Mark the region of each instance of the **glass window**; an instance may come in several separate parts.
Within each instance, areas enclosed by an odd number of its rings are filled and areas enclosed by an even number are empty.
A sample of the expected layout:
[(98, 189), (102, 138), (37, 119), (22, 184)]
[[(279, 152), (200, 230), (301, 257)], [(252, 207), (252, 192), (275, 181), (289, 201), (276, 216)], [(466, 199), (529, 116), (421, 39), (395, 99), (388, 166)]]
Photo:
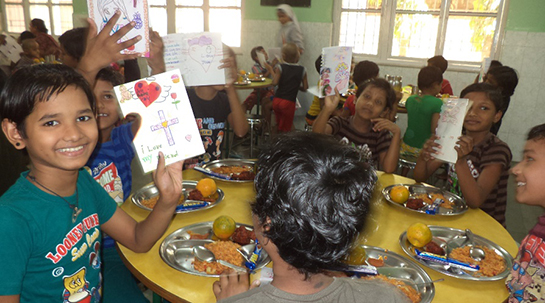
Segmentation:
[(204, 19), (203, 10), (199, 8), (176, 8), (176, 33), (183, 33), (204, 32)]
[[(5, 12), (5, 22), (8, 33), (19, 34), (28, 29), (31, 20), (35, 18), (43, 19), (49, 34), (59, 36), (66, 31), (73, 28), (73, 23), (72, 18), (73, 12), (72, 1), (68, 0), (8, 0), (2, 3)], [(50, 20), (50, 16), (55, 16), (54, 20)]]

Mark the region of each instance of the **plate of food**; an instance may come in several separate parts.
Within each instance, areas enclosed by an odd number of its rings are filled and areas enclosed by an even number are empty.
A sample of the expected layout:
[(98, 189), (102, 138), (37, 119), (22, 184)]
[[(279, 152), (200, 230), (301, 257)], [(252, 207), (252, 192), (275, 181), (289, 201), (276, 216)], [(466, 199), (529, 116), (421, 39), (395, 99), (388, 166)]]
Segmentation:
[(244, 80), (242, 81), (238, 81), (234, 82), (235, 85), (244, 86), (252, 84), (250, 83), (252, 82), (248, 80)]
[(421, 247), (417, 247), (409, 241), (410, 230), (401, 233), (399, 240), (400, 245), (404, 252), (421, 264), (427, 267), (449, 276), (466, 280), (485, 281), (494, 281), (504, 279), (509, 273), (513, 263), (513, 259), (509, 253), (500, 246), (487, 239), (474, 234), (473, 246), (484, 250), (484, 256), (482, 260), (478, 261), (472, 258), (469, 251), (471, 247), (466, 232), (458, 229), (440, 226), (427, 226), (431, 234), (431, 240)]
[[(201, 169), (214, 173), (209, 175), (212, 178), (223, 181), (230, 182), (240, 183), (253, 182), (255, 175), (255, 169), (256, 162), (251, 160), (233, 159), (222, 159), (218, 160), (212, 161), (203, 165)], [(219, 176), (216, 176), (213, 174), (219, 174)]]
[[(360, 277), (367, 280), (378, 279), (389, 283), (399, 288), (407, 297), (413, 303), (427, 303), (432, 302), (435, 294), (435, 289), (434, 284), (431, 278), (417, 263), (406, 258), (394, 252), (373, 246), (362, 245), (355, 248), (356, 253), (364, 255), (365, 263), (376, 267), (379, 274), (374, 276), (372, 275), (364, 275)], [(361, 259), (355, 255), (355, 259)]]
[[(216, 186), (214, 181), (208, 177), (198, 182), (188, 180), (183, 182), (183, 192), (178, 204), (176, 211), (176, 213), (184, 213), (208, 209), (214, 207), (223, 201), (224, 197), (224, 192)], [(131, 198), (132, 202), (139, 207), (150, 211), (153, 209), (159, 198), (159, 191), (153, 182), (134, 192)], [(201, 182), (201, 186), (212, 192), (209, 196), (209, 192), (205, 192), (206, 196), (199, 190), (197, 189), (199, 182)]]
[(266, 78), (261, 76), (257, 76), (253, 78), (248, 79), (252, 82), (263, 82), (267, 79)]
[(449, 216), (460, 215), (466, 212), (468, 208), (464, 200), (455, 194), (431, 186), (427, 186), (419, 184), (395, 184), (384, 188), (382, 193), (386, 201), (395, 206), (416, 212), (431, 215)]
[[(186, 273), (200, 276), (211, 277), (219, 277), (222, 271), (229, 268), (216, 262), (207, 262), (197, 259), (194, 254), (193, 248), (197, 246), (203, 246), (211, 251), (217, 259), (223, 260), (237, 266), (244, 267), (244, 257), (238, 250), (245, 246), (255, 243), (255, 236), (253, 233), (253, 229), (250, 225), (235, 223), (236, 228), (228, 240), (218, 240), (214, 233), (214, 222), (206, 222), (190, 225), (177, 230), (165, 238), (160, 247), (160, 254), (165, 263), (173, 268)], [(265, 266), (270, 262), (270, 258), (266, 252), (262, 250), (260, 255), (256, 262), (256, 270)]]

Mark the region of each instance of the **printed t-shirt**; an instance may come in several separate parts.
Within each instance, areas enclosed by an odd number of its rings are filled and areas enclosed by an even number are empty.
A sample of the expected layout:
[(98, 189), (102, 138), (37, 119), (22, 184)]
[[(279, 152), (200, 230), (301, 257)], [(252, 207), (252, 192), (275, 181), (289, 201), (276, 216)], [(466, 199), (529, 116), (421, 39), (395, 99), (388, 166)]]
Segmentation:
[(277, 89), (275, 93), (275, 97), (291, 101), (296, 102), (297, 95), (303, 78), (306, 73), (306, 70), (303, 66), (296, 64), (283, 63), (278, 65), (277, 66), (281, 72), (281, 74)]
[(420, 95), (413, 95), (408, 98), (406, 102), (406, 106), (408, 118), (408, 125), (402, 141), (410, 146), (421, 149), (424, 143), (429, 139), (432, 134), (431, 127), (432, 118), (433, 114), (440, 113), (443, 104), (442, 100), (430, 95), (418, 96)]
[(64, 198), (73, 205), (77, 204), (81, 210), (74, 224), (72, 220), (72, 210), (63, 199), (52, 194), (42, 191), (27, 179), (28, 171), (22, 173), (17, 181), (0, 199), (0, 243), (4, 243), (0, 252), (0, 259), (4, 260), (0, 277), (0, 295), (20, 295), (20, 303), (32, 302), (55, 303), (81, 300), (90, 296), (90, 302), (99, 302), (101, 287), (99, 275), (102, 261), (100, 257), (101, 237), (100, 225), (108, 221), (116, 211), (117, 205), (92, 177), (84, 169), (80, 169), (77, 184), (77, 194)]
[[(509, 176), (509, 172), (512, 155), (508, 145), (492, 134), (490, 133), (483, 141), (473, 147), (473, 149), (467, 156), (467, 164), (474, 179), (478, 179), (481, 173), (486, 166), (493, 164), (501, 164), (503, 168), (498, 182), (493, 189), (480, 208), (494, 218), (505, 227), (505, 214), (507, 199), (507, 184)], [(454, 164), (449, 164), (448, 179), (450, 187), (450, 191), (463, 198), (462, 192), (458, 180)]]
[(332, 135), (341, 141), (341, 143), (348, 144), (353, 146), (360, 150), (364, 159), (365, 159), (376, 168), (379, 169), (380, 160), (379, 155), (383, 152), (387, 152), (390, 146), (392, 137), (389, 131), (385, 130), (379, 132), (371, 131), (367, 133), (362, 133), (358, 131), (351, 126), (351, 119), (354, 117), (342, 117), (336, 116), (329, 119), (328, 123), (332, 128)]
[(523, 303), (538, 302), (545, 302), (545, 291), (543, 288), (545, 285), (545, 214), (538, 218), (538, 223), (531, 229), (529, 233), (522, 241), (510, 272), (506, 280), (506, 286), (509, 292), (508, 302), (519, 302)]

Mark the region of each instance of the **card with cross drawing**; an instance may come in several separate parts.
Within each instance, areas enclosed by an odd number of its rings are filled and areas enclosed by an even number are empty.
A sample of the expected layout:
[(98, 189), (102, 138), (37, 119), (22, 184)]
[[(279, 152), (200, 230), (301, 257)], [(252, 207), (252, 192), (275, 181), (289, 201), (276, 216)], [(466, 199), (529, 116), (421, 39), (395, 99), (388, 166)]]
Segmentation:
[(180, 72), (178, 69), (117, 86), (114, 90), (124, 116), (130, 113), (138, 113), (142, 119), (141, 127), (133, 141), (138, 158), (145, 173), (156, 169), (158, 158), (158, 152), (162, 151), (168, 164), (196, 156), (205, 152), (200, 135)]

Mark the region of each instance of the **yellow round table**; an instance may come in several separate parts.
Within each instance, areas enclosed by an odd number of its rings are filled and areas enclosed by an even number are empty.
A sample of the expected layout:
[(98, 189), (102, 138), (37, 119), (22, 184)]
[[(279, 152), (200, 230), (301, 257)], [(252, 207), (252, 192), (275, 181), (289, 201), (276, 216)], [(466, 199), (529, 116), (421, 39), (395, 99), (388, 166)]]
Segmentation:
[[(179, 228), (196, 223), (212, 221), (220, 215), (229, 215), (241, 223), (252, 224), (249, 204), (255, 197), (253, 183), (230, 183), (218, 181), (218, 185), (225, 193), (225, 200), (215, 207), (207, 210), (175, 215), (165, 234), (148, 253), (135, 253), (120, 245), (119, 248), (121, 255), (131, 272), (151, 290), (171, 302), (215, 302), (212, 285), (216, 278), (200, 277), (177, 271), (166, 264), (160, 257), (159, 248), (164, 238)], [(501, 246), (514, 256), (517, 251), (516, 243), (507, 231), (494, 219), (479, 209), (469, 209), (464, 215), (449, 217), (433, 217), (405, 210), (387, 203), (379, 192), (388, 185), (400, 183), (414, 183), (414, 180), (391, 174), (383, 174), (379, 172), (379, 180), (372, 199), (372, 211), (369, 224), (365, 231), (367, 235), (363, 235), (360, 241), (367, 245), (377, 246), (397, 253), (409, 259), (399, 245), (399, 237), (412, 223), (421, 222), (430, 225), (437, 225), (463, 229), (469, 228), (476, 234), (482, 236)], [(463, 280), (447, 276), (430, 269), (423, 267), (433, 280), (443, 278), (443, 282), (435, 283), (435, 296), (433, 302), (502, 302), (508, 295), (503, 280), (491, 282), (479, 282)], [(138, 207), (128, 199), (121, 207), (139, 222), (150, 213)], [(193, 170), (188, 170), (184, 172), (184, 180), (200, 180), (204, 175)]]

